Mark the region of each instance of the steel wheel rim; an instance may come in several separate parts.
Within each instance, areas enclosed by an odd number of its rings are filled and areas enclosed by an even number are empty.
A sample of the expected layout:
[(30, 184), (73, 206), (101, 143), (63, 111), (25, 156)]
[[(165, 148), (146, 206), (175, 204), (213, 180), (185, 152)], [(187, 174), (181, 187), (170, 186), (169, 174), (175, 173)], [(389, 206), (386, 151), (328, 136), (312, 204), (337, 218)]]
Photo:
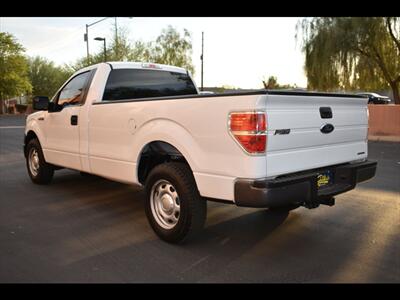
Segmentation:
[(39, 161), (39, 156), (38, 151), (34, 148), (32, 148), (29, 153), (29, 167), (30, 171), (33, 176), (37, 176), (39, 171), (40, 166)]
[(158, 225), (165, 229), (171, 229), (176, 226), (179, 220), (180, 214), (180, 201), (179, 196), (175, 187), (171, 183), (166, 180), (162, 179), (157, 181), (151, 188), (150, 199), (151, 210), (154, 217)]

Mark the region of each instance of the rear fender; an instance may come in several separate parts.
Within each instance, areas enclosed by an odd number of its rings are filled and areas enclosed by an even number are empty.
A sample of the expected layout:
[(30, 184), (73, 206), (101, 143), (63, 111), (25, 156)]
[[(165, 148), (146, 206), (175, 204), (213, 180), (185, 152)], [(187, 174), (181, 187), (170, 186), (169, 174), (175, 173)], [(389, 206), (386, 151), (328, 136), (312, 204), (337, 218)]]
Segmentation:
[(186, 128), (171, 120), (167, 119), (163, 119), (152, 119), (141, 126), (135, 134), (134, 138), (132, 141), (134, 150), (134, 160), (137, 165), (135, 180), (137, 180), (138, 170), (138, 165), (144, 148), (150, 143), (156, 141), (165, 142), (175, 147), (184, 157), (188, 163), (192, 171), (195, 172), (198, 168), (198, 159), (202, 157), (202, 154), (199, 146), (196, 141)]

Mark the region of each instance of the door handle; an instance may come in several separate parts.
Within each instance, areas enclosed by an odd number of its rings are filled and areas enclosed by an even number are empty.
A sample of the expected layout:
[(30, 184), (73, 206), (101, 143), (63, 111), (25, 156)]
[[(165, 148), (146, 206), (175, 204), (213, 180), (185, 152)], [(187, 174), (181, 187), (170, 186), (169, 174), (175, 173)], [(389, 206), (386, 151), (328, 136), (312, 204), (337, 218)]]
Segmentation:
[(78, 125), (78, 116), (76, 115), (72, 115), (71, 118), (71, 125), (75, 126)]

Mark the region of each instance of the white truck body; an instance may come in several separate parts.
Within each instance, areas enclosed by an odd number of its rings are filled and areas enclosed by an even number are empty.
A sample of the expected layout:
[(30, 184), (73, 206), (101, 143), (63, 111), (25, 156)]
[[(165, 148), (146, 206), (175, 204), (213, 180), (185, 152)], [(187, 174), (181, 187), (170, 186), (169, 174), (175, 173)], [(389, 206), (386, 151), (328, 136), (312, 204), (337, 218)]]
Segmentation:
[[(235, 184), (237, 180), (272, 180), (284, 175), (336, 165), (365, 161), (367, 157), (368, 112), (367, 99), (354, 96), (271, 91), (237, 94), (216, 94), (119, 100), (115, 101), (103, 100), (103, 95), (110, 72), (120, 69), (142, 69), (148, 66), (138, 63), (124, 63), (114, 62), (95, 65), (79, 71), (70, 78), (93, 69), (83, 104), (67, 106), (58, 112), (40, 111), (28, 116), (25, 132), (27, 137), (32, 131), (40, 142), (46, 163), (94, 174), (120, 182), (143, 185), (139, 177), (139, 164), (143, 150), (150, 142), (161, 141), (174, 146), (183, 156), (192, 170), (199, 193), (204, 197), (235, 202)], [(246, 152), (230, 132), (229, 115), (233, 112), (263, 112), (266, 117), (266, 151), (255, 155)], [(153, 66), (152, 70), (188, 74), (184, 69), (160, 65)], [(331, 118), (322, 118), (320, 107), (328, 107), (332, 114)], [(326, 135), (321, 128), (329, 122), (335, 129)], [(71, 116), (77, 116), (77, 126), (71, 126)]]

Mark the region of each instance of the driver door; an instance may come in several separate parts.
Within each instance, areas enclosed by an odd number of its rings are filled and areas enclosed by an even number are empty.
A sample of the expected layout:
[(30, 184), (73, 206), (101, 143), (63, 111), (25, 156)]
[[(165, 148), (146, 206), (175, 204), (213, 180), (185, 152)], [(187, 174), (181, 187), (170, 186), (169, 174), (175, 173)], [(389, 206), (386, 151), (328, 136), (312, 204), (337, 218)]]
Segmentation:
[(46, 161), (55, 165), (61, 166), (73, 169), (82, 170), (79, 149), (79, 116), (82, 105), (84, 101), (84, 96), (88, 82), (90, 71), (88, 71), (75, 76), (67, 82), (54, 98), (54, 110), (47, 112), (45, 119), (45, 132), (46, 140), (44, 152), (45, 152)]

